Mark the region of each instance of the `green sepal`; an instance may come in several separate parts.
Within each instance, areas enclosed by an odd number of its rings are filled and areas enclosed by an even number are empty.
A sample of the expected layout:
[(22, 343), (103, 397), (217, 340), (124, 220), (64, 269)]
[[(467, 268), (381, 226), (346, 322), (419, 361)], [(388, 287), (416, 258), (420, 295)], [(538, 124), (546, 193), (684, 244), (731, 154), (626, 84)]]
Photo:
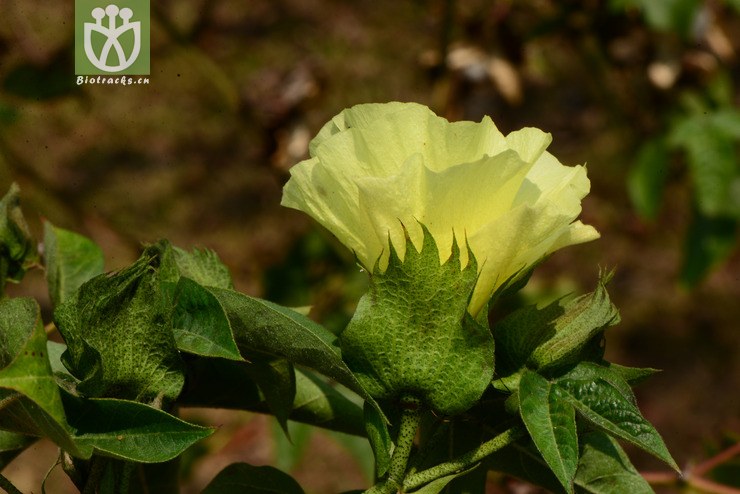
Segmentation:
[(491, 380), (494, 368), (494, 341), (489, 329), (472, 318), (467, 309), (471, 294), (477, 280), (477, 266), (472, 252), (468, 252), (470, 261), (465, 268), (461, 268), (459, 248), (455, 242), (449, 259), (440, 266), (438, 249), (432, 236), (425, 227), (421, 252), (407, 239), (405, 258), (402, 262), (391, 243), (388, 268), (383, 273), (376, 267), (370, 278), (369, 292), (362, 297), (352, 320), (340, 336), (343, 356), (361, 383), (375, 398), (396, 400), (403, 394), (415, 395), (427, 406), (441, 415), (455, 415), (468, 409), (478, 401)]
[[(561, 299), (542, 308), (531, 306), (525, 307), (511, 314), (494, 326), (493, 331), (497, 346), (497, 380), (516, 375), (525, 367), (536, 369), (543, 371), (566, 367), (584, 360), (601, 360), (603, 350), (600, 346), (600, 334), (608, 327), (618, 323), (619, 319), (618, 311), (610, 301), (606, 288), (610, 275), (602, 276), (593, 292), (569, 301)], [(510, 387), (517, 379), (504, 383)]]

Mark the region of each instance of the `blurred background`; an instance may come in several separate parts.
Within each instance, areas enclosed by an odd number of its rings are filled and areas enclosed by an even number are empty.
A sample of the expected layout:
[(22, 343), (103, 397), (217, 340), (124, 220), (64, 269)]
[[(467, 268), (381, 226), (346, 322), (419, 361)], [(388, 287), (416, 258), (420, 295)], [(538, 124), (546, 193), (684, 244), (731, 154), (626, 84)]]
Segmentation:
[[(336, 331), (346, 323), (367, 283), (349, 255), (304, 215), (278, 206), (290, 166), (306, 157), (308, 142), (326, 120), (346, 107), (362, 102), (417, 101), (451, 120), (491, 117), (504, 133), (531, 125), (553, 134), (550, 150), (565, 164), (587, 164), (593, 190), (584, 202), (583, 220), (600, 230), (602, 239), (556, 253), (537, 272), (517, 303), (534, 302), (593, 289), (600, 268), (617, 268), (609, 290), (623, 321), (607, 333), (607, 358), (623, 365), (660, 368), (664, 371), (637, 388), (641, 410), (659, 429), (680, 466), (687, 466), (740, 439), (740, 263), (738, 233), (740, 214), (740, 59), (740, 1), (736, 0), (411, 0), (240, 0), (154, 0), (151, 4), (151, 84), (138, 86), (76, 85), (74, 74), (74, 7), (72, 1), (0, 0), (0, 194), (15, 180), (21, 187), (24, 211), (39, 239), (42, 218), (90, 236), (105, 249), (108, 270), (120, 268), (137, 258), (142, 244), (166, 237), (179, 247), (212, 247), (231, 268), (237, 289), (290, 306), (313, 306), (312, 316)], [(329, 494), (368, 484), (368, 448), (353, 438), (298, 428), (291, 446), (266, 417), (223, 411), (209, 413), (185, 410), (188, 418), (222, 425), (217, 435), (187, 455), (183, 466), (184, 492), (198, 492), (220, 468), (233, 461), (274, 464), (292, 472), (310, 493)], [(39, 442), (5, 470), (24, 492), (38, 489), (41, 479), (56, 457), (53, 446)], [(49, 308), (41, 273), (35, 272), (12, 292), (33, 295)], [(631, 449), (636, 467), (645, 471), (662, 468)], [(493, 478), (490, 492), (514, 492), (510, 482)], [(62, 474), (56, 470), (59, 493), (66, 489)]]

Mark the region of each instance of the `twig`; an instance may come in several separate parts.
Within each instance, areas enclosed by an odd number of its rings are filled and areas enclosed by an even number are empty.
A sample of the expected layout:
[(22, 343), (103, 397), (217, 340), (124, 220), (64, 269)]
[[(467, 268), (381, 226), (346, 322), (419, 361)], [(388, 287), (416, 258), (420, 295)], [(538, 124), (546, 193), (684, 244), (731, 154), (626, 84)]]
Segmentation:
[(441, 464), (410, 476), (405, 480), (403, 485), (405, 490), (413, 490), (439, 478), (456, 473), (465, 469), (473, 466), (481, 460), (526, 435), (526, 430), (520, 426), (514, 426), (456, 459)]

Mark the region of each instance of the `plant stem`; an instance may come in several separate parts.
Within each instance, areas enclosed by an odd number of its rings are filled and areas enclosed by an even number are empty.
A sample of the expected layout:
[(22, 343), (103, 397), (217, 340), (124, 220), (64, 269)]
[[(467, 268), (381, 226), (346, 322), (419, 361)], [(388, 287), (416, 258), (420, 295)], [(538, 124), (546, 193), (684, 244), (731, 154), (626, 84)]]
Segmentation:
[(421, 415), (420, 410), (421, 404), (419, 400), (413, 397), (407, 396), (401, 399), (402, 412), (398, 435), (395, 448), (392, 455), (389, 469), (388, 478), (383, 482), (377, 484), (365, 492), (365, 494), (394, 494), (399, 491), (403, 483), (410, 454), (420, 421)]
[(403, 483), (404, 491), (412, 490), (420, 487), (432, 481), (445, 476), (453, 474), (473, 466), (481, 460), (526, 435), (526, 429), (522, 426), (515, 426), (493, 438), (474, 449), (453, 460), (449, 461), (407, 477)]

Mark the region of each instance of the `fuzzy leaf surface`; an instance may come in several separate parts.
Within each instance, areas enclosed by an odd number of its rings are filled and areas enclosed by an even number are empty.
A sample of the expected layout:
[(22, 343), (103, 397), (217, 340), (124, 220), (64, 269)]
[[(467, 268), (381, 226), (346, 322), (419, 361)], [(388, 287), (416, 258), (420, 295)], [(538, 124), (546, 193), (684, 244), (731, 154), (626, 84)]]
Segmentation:
[(357, 393), (377, 407), (373, 398), (363, 387), (342, 359), (336, 336), (322, 326), (294, 311), (268, 301), (251, 297), (231, 290), (208, 287), (224, 309), (239, 349), (243, 357), (249, 360), (255, 357), (269, 356), (287, 359), (291, 363), (309, 367), (339, 382)]
[(431, 235), (425, 229), (423, 245), (419, 252), (409, 240), (403, 263), (392, 247), (387, 269), (383, 274), (378, 270), (371, 276), (369, 292), (362, 297), (352, 320), (340, 336), (342, 350), (349, 366), (372, 395), (384, 399), (397, 399), (403, 394), (413, 394), (436, 412), (445, 415), (455, 415), (468, 409), (477, 402), (492, 378), (494, 367), (494, 340), (488, 328), (474, 320), (468, 312), (470, 297), (477, 279), (477, 267), (472, 255), (466, 269), (461, 269), (459, 250), (455, 244), (450, 258), (441, 266), (437, 247)]
[(494, 326), (493, 330), (497, 345), (497, 362), (499, 375), (504, 376), (514, 374), (527, 365), (542, 370), (575, 363), (586, 357), (592, 357), (590, 345), (600, 332), (619, 321), (618, 311), (610, 301), (605, 285), (608, 279), (602, 278), (593, 292), (569, 301), (562, 299), (544, 307), (529, 306), (515, 312)]
[(229, 270), (221, 261), (218, 256), (214, 251), (207, 249), (194, 249), (191, 253), (173, 245), (172, 251), (177, 266), (181, 276), (189, 278), (201, 285), (228, 289), (233, 288), (233, 282)]
[(183, 366), (178, 353), (172, 331), (172, 309), (169, 297), (163, 291), (158, 270), (164, 246), (160, 244), (149, 247), (135, 263), (117, 273), (97, 276), (81, 286), (74, 296), (55, 310), (55, 321), (67, 344), (67, 350), (63, 356), (63, 362), (73, 375), (81, 381), (77, 389), (87, 397), (114, 397), (145, 402), (153, 400), (174, 400), (180, 392), (184, 382)]
[(602, 432), (591, 432), (582, 437), (583, 443), (581, 457), (575, 479), (575, 489), (577, 493), (600, 494), (624, 493), (637, 494), (652, 494), (653, 490), (644, 478), (639, 474), (615, 439)]
[(104, 269), (104, 257), (101, 248), (91, 240), (84, 236), (55, 226), (47, 221), (44, 225), (44, 255), (49, 294), (52, 304), (56, 307), (73, 296), (80, 286), (92, 278), (103, 273)]
[(92, 399), (80, 399), (64, 392), (65, 408), (68, 412), (70, 424), (75, 430), (73, 439), (85, 459), (94, 454), (143, 463), (157, 463), (167, 461), (180, 455), (183, 451), (196, 442), (210, 435), (213, 429), (188, 423), (163, 411), (144, 404), (132, 401), (106, 398)]
[(229, 323), (223, 308), (217, 299), (212, 293), (195, 281), (184, 276), (179, 279), (175, 292), (175, 309), (173, 319), (173, 333), (179, 350), (203, 356), (224, 358), (232, 360), (242, 360)]
[(27, 298), (0, 299), (0, 388), (11, 390), (22, 394), (34, 402), (55, 420), (62, 422), (66, 419), (49, 360), (46, 346), (47, 342), (39, 307), (35, 300)]
[(39, 307), (35, 300), (26, 298), (0, 299), (0, 404), (0, 428), (25, 435), (40, 437), (47, 437), (66, 449), (72, 450), (76, 449), (70, 437), (70, 429), (66, 421), (66, 416), (50, 363), (46, 343), (46, 336), (41, 319)]
[(532, 371), (526, 371), (521, 378), (519, 390), (520, 412), (523, 421), (533, 441), (547, 463), (567, 492), (573, 493), (573, 481), (578, 464), (579, 452), (574, 407), (562, 397), (561, 392), (552, 382)]
[(678, 467), (668, 451), (660, 435), (655, 429), (641, 414), (635, 403), (629, 387), (616, 372), (611, 372), (611, 377), (605, 376), (602, 370), (597, 370), (591, 365), (582, 365), (577, 367), (569, 374), (558, 379), (556, 385), (562, 392), (562, 397), (574, 407), (580, 416), (590, 422), (602, 431), (632, 443), (665, 462), (678, 471)]

